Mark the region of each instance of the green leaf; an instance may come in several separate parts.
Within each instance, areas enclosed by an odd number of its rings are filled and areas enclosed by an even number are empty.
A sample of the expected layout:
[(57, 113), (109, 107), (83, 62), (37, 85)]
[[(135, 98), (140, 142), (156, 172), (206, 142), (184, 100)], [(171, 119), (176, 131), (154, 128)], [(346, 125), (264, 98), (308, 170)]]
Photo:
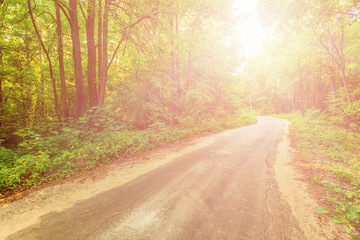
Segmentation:
[(73, 130), (67, 127), (65, 127), (61, 130), (64, 132), (71, 132)]
[(328, 184), (330, 182), (326, 180), (322, 180), (321, 183), (322, 184)]
[(346, 214), (346, 218), (350, 220), (353, 220), (357, 218), (357, 215), (356, 214), (352, 212), (353, 213), (350, 213)]
[(353, 240), (360, 240), (360, 237), (356, 236), (351, 236)]
[(340, 216), (335, 216), (332, 218), (332, 222), (337, 223), (343, 223), (343, 222)]
[(355, 213), (359, 213), (360, 211), (360, 205), (352, 205), (351, 207), (351, 211)]
[(347, 198), (351, 199), (352, 197), (353, 199), (353, 193), (351, 192), (347, 192), (346, 194)]
[(349, 227), (345, 225), (343, 228), (346, 233), (351, 233), (351, 231)]
[(329, 210), (327, 208), (323, 207), (319, 208), (317, 208), (316, 211), (323, 214), (328, 214), (329, 212)]

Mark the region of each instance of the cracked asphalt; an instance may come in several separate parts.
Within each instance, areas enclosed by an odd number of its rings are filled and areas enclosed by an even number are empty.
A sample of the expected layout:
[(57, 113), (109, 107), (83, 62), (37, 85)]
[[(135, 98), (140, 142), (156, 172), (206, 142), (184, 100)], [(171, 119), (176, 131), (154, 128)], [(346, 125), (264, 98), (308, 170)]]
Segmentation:
[(275, 179), (273, 166), (276, 160), (277, 145), (285, 134), (286, 121), (270, 117), (258, 117), (258, 123), (250, 126), (231, 130), (215, 135), (215, 141), (208, 145), (179, 157), (168, 163), (125, 184), (102, 193), (92, 198), (80, 202), (60, 212), (52, 212), (41, 217), (40, 221), (11, 235), (7, 239), (238, 239), (306, 239), (304, 234), (286, 201), (282, 197)]

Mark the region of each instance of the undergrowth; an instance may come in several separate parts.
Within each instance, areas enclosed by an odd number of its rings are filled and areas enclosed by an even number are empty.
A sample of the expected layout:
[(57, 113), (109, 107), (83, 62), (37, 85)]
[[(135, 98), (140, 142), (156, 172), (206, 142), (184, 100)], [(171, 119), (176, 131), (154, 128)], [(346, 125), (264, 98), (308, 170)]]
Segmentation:
[(316, 210), (324, 214), (332, 214), (331, 220), (336, 223), (343, 224), (344, 231), (352, 235), (352, 239), (360, 239), (360, 184), (360, 134), (337, 127), (331, 123), (330, 118), (324, 113), (322, 113), (318, 110), (308, 110), (304, 116), (298, 113), (290, 114), (283, 116), (291, 121), (290, 130), (290, 134), (293, 145), (302, 158), (310, 160), (313, 168), (318, 170), (319, 176), (313, 176), (312, 180), (323, 187), (327, 193), (325, 199), (333, 208), (329, 210), (325, 206)]
[(248, 112), (239, 112), (230, 116), (220, 115), (207, 119), (179, 118), (176, 125), (170, 125), (156, 121), (144, 130), (134, 129), (119, 122), (110, 115), (95, 111), (89, 112), (85, 117), (77, 121), (73, 120), (66, 123), (54, 123), (44, 122), (30, 128), (21, 129), (14, 134), (22, 140), (16, 148), (10, 149), (0, 146), (0, 191), (10, 191), (27, 186), (36, 187), (43, 182), (60, 181), (66, 176), (71, 175), (80, 170), (93, 168), (114, 160), (151, 149), (163, 144), (176, 141), (180, 139), (197, 136), (202, 134), (216, 132), (226, 129), (250, 124), (256, 122), (254, 115)]

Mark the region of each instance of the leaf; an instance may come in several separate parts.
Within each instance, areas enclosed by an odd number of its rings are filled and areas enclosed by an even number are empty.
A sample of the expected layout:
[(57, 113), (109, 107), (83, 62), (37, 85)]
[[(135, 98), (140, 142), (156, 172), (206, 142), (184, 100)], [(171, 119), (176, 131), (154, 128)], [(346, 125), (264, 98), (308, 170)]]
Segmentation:
[(322, 184), (328, 184), (330, 182), (326, 180), (322, 180), (321, 183)]
[(343, 222), (340, 216), (335, 216), (332, 218), (332, 222), (337, 223), (343, 223)]
[(67, 127), (65, 127), (61, 130), (64, 132), (71, 132), (73, 130)]
[(351, 192), (347, 192), (346, 195), (348, 199), (354, 198), (353, 197), (353, 193)]
[(345, 225), (343, 228), (346, 233), (351, 233), (351, 231), (349, 227)]
[(319, 208), (317, 208), (316, 211), (323, 214), (328, 214), (329, 212), (329, 210), (327, 208), (323, 207)]
[(356, 236), (351, 236), (353, 240), (360, 240), (360, 237)]
[(355, 213), (359, 213), (360, 211), (360, 205), (352, 205), (351, 207), (351, 211)]
[(352, 212), (353, 213), (350, 213), (346, 214), (346, 218), (350, 220), (353, 220), (357, 218), (357, 215), (356, 214)]

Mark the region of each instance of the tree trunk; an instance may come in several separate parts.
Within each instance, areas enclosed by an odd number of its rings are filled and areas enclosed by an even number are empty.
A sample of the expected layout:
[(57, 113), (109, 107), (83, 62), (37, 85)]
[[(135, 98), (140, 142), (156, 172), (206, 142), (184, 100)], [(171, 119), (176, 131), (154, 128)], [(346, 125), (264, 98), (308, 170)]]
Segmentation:
[[(2, 110), (1, 107), (2, 108), (4, 100), (3, 97), (3, 88), (2, 90), (3, 82), (3, 76), (4, 75), (0, 74), (0, 111)], [(2, 73), (3, 71), (3, 55), (1, 47), (0, 49), (0, 69)]]
[[(329, 37), (329, 41), (328, 46), (323, 42), (320, 36), (318, 36), (312, 23), (310, 22), (311, 24), (312, 30), (315, 36), (323, 48), (328, 52), (330, 57), (336, 64), (341, 71), (342, 76), (341, 77), (342, 81), (345, 91), (347, 99), (347, 100), (350, 104), (351, 101), (346, 81), (345, 66), (344, 55), (343, 55), (344, 37), (344, 30), (343, 26), (341, 26), (342, 30), (341, 45), (340, 44), (341, 49), (340, 52), (332, 36), (332, 31), (331, 33), (329, 28), (327, 31)], [(333, 53), (331, 45), (332, 46), (334, 46), (336, 55)], [(338, 59), (334, 56), (338, 55)]]
[[(177, 107), (177, 114), (180, 114), (180, 110), (181, 106), (179, 106), (180, 102), (180, 99), (182, 95), (182, 89), (180, 85), (180, 68), (179, 49), (179, 44), (176, 44), (176, 48), (175, 65), (175, 79), (176, 89)], [(175, 35), (177, 40), (178, 38), (179, 28), (178, 15), (176, 15), (175, 20)]]
[(88, 63), (87, 67), (88, 71), (88, 89), (90, 101), (90, 107), (98, 106), (97, 105), (97, 99), (96, 76), (96, 52), (94, 31), (95, 21), (95, 0), (88, 0), (88, 17), (86, 21), (87, 44), (88, 56)]
[(56, 11), (56, 19), (57, 29), (56, 29), (58, 40), (58, 51), (59, 70), (60, 74), (61, 90), (61, 98), (63, 110), (63, 114), (65, 118), (69, 118), (69, 106), (67, 100), (67, 95), (65, 79), (65, 75), (63, 57), (63, 44), (62, 37), (61, 20), (60, 11), (59, 7), (57, 3), (55, 3)]
[(340, 63), (341, 68), (342, 80), (346, 95), (348, 102), (351, 102), (351, 100), (348, 89), (346, 77), (346, 64), (344, 55), (343, 51), (344, 45), (344, 27), (342, 24), (341, 29), (342, 34), (341, 38), (340, 51)]
[(107, 76), (107, 54), (108, 34), (108, 18), (109, 4), (109, 0), (105, 0), (104, 12), (103, 19), (103, 32), (102, 36), (103, 36), (102, 62), (102, 67), (100, 75), (99, 88), (99, 95), (98, 106), (103, 106), (105, 97), (105, 91)]
[[(40, 80), (40, 89), (38, 89), (38, 93), (37, 102), (35, 108), (35, 112), (36, 116), (44, 117), (44, 110), (45, 102), (44, 104), (45, 87), (43, 71), (41, 71)], [(43, 64), (43, 55), (39, 55), (41, 56), (39, 57), (41, 68)]]
[(178, 115), (178, 104), (179, 84), (179, 75), (178, 71), (179, 65), (177, 59), (177, 53), (174, 51), (177, 49), (175, 41), (177, 34), (178, 29), (177, 16), (176, 17), (170, 16), (171, 38), (171, 47), (172, 49), (170, 54), (171, 54), (170, 72), (171, 80), (171, 101), (170, 110), (173, 115)]
[(60, 122), (61, 120), (60, 114), (59, 112), (58, 99), (56, 87), (56, 83), (53, 73), (52, 63), (50, 58), (49, 53), (44, 44), (42, 38), (38, 29), (36, 25), (35, 19), (33, 15), (30, 0), (27, 0), (28, 10), (29, 8), (29, 14), (31, 18), (33, 26), (39, 41), (42, 48), (47, 58), (49, 66), (50, 77), (52, 81), (53, 91), (54, 95), (55, 109), (56, 114), (59, 120)]
[(300, 89), (300, 93), (301, 107), (302, 115), (303, 117), (305, 113), (304, 98), (303, 81), (302, 71), (301, 66), (300, 60), (299, 59), (298, 65), (299, 73), (300, 87), (299, 91)]
[(73, 53), (74, 70), (75, 76), (76, 95), (75, 112), (75, 118), (82, 117), (86, 111), (86, 100), (84, 88), (84, 81), (82, 65), (81, 58), (80, 39), (79, 34), (79, 30), (77, 12), (77, 0), (69, 0), (69, 11), (70, 19), (71, 33)]
[[(103, 67), (102, 66), (103, 61), (102, 58), (102, 26), (103, 28), (102, 23), (102, 2), (103, 1), (99, 0), (98, 7), (98, 79), (99, 83), (98, 90), (98, 97), (100, 94), (99, 90), (100, 88), (100, 81)], [(99, 99), (98, 100), (99, 102)]]
[[(3, 84), (4, 78), (3, 74), (0, 74), (0, 112), (4, 111), (3, 110), (4, 97), (3, 94)], [(2, 48), (0, 48), (0, 72), (3, 73), (4, 73), (3, 59), (3, 55)], [(0, 20), (0, 25), (2, 26), (4, 24), (3, 17)], [(0, 3), (3, 4), (3, 0), (0, 0)], [(1, 120), (0, 123), (1, 125)]]
[[(344, 37), (344, 29), (342, 25), (341, 27), (342, 33), (340, 47), (340, 51), (336, 44), (334, 38), (332, 37), (332, 33), (328, 28), (327, 32), (330, 39), (330, 41), (328, 51), (330, 55), (334, 61), (337, 65), (341, 73), (341, 77), (343, 87), (344, 87), (347, 99), (347, 100), (350, 104), (351, 101), (347, 85), (346, 78), (345, 67), (346, 69), (345, 61), (343, 53)], [(331, 45), (333, 45), (335, 50), (335, 55), (332, 51)], [(338, 58), (339, 59), (334, 59), (337, 54)]]

